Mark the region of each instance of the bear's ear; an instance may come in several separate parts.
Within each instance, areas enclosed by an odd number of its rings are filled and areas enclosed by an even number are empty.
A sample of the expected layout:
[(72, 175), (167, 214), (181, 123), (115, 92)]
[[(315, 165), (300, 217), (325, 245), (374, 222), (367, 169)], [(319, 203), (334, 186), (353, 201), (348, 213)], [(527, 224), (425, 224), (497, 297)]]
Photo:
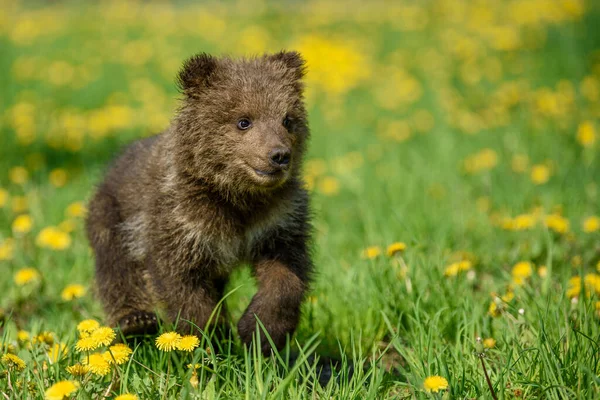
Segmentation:
[(183, 91), (193, 88), (205, 87), (209, 85), (211, 76), (217, 67), (217, 59), (205, 53), (200, 53), (191, 57), (185, 61), (178, 75), (177, 82), (179, 88)]
[(286, 51), (284, 50), (267, 57), (269, 58), (269, 60), (282, 63), (288, 68), (294, 71), (296, 79), (301, 79), (305, 75), (306, 69), (306, 64), (299, 52), (293, 51)]

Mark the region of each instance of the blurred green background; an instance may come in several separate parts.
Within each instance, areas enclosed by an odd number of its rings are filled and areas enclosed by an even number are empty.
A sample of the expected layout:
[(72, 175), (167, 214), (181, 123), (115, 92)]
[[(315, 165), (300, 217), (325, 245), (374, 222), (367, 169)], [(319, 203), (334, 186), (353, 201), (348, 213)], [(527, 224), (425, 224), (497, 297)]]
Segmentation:
[[(84, 206), (106, 167), (126, 142), (166, 129), (179, 101), (174, 79), (183, 60), (196, 52), (244, 57), (287, 49), (300, 51), (308, 63), (306, 99), (312, 136), (304, 173), (313, 197), (317, 275), (297, 337), (301, 343), (318, 331), (320, 354), (347, 354), (357, 344), (366, 359), (389, 346), (382, 363), (406, 376), (376, 396), (423, 396), (423, 378), (439, 374), (450, 380), (449, 396), (465, 397), (488, 394), (478, 359), (472, 355), (476, 337), (494, 338), (489, 360), (496, 389), (510, 397), (517, 389), (530, 396), (598, 395), (598, 305), (600, 257), (600, 161), (600, 8), (595, 1), (573, 0), (306, 1), (134, 2), (26, 2), (0, 0), (0, 266), (5, 272), (0, 287), (6, 319), (5, 346), (14, 341), (17, 330), (52, 331), (57, 342), (72, 344), (75, 323), (84, 318), (103, 318), (92, 292), (93, 259), (83, 232)], [(247, 269), (238, 272), (231, 286), (243, 285), (228, 301), (234, 317), (240, 316), (254, 292)], [(548, 354), (547, 364), (523, 351), (529, 347)], [(580, 343), (574, 329), (590, 339)], [(59, 366), (53, 378), (66, 374)]]

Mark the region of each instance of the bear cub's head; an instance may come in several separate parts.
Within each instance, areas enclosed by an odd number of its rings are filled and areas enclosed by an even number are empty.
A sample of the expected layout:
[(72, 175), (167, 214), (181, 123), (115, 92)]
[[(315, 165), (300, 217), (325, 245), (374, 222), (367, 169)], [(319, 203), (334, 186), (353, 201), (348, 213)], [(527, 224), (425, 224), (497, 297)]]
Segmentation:
[(299, 173), (308, 132), (305, 108), (303, 102), (303, 89), (304, 61), (297, 52), (284, 52), (245, 59), (218, 58), (203, 53), (193, 56), (185, 62), (178, 76), (178, 84), (184, 96), (174, 126), (180, 161), (188, 174), (208, 182), (228, 192), (263, 192), (279, 187)]

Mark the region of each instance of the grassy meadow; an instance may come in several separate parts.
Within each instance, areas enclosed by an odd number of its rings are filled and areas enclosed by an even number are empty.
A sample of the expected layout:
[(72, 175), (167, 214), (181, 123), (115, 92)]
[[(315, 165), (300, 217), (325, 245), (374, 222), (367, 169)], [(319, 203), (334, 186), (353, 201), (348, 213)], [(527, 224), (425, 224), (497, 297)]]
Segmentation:
[[(458, 0), (371, 2), (325, 0), (270, 2), (255, 0), (207, 2), (56, 2), (0, 0), (0, 397), (7, 399), (167, 399), (381, 399), (385, 398), (600, 399), (600, 5), (592, 0)], [(316, 279), (303, 309), (303, 318), (289, 350), (268, 359), (244, 349), (237, 338), (213, 348), (204, 336), (186, 343), (164, 335), (156, 347), (154, 337), (123, 347), (108, 347), (114, 332), (98, 327), (104, 318), (93, 288), (93, 259), (83, 229), (85, 206), (108, 163), (125, 143), (164, 130), (177, 107), (179, 94), (173, 82), (183, 60), (195, 53), (250, 55), (283, 49), (299, 50), (308, 62), (306, 99), (312, 136), (304, 171), (314, 210)], [(256, 289), (247, 267), (236, 271), (226, 300), (234, 320), (240, 317)], [(316, 383), (325, 356), (338, 361), (335, 377), (325, 387)]]

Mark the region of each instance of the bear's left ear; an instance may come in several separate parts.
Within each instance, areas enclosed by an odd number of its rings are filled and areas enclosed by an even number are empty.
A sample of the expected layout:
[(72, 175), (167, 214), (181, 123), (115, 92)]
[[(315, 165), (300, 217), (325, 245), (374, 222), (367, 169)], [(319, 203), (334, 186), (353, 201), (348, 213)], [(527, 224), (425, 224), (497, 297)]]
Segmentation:
[(293, 51), (286, 51), (284, 50), (269, 56), (268, 57), (269, 60), (282, 63), (288, 68), (294, 71), (296, 79), (300, 79), (303, 78), (306, 72), (306, 64), (299, 52)]

